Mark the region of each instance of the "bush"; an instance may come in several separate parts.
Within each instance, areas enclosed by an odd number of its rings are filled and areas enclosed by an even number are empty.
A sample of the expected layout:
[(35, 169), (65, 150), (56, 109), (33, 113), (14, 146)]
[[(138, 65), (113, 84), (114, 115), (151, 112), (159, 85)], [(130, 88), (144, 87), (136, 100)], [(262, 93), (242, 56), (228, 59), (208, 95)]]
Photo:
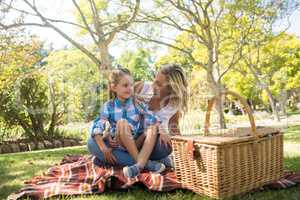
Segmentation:
[(35, 141), (45, 139), (49, 139), (54, 137), (58, 137), (55, 127), (58, 123), (63, 113), (59, 108), (60, 99), (57, 93), (57, 86), (52, 84), (48, 85), (47, 78), (43, 73), (37, 72), (33, 72), (24, 76), (20, 76), (11, 86), (7, 86), (2, 89), (0, 93), (0, 115), (8, 126), (12, 127), (15, 126), (20, 126), (24, 131), (25, 137)]

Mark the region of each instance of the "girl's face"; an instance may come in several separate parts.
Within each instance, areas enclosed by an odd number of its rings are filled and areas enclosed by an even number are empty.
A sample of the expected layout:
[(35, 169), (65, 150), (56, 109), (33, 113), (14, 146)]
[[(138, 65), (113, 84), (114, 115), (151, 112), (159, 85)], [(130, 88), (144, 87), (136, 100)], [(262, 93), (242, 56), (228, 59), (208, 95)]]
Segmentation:
[(133, 90), (133, 80), (131, 76), (129, 75), (123, 75), (120, 80), (118, 84), (114, 85), (111, 86), (112, 91), (116, 93), (117, 97), (121, 100), (125, 100), (132, 96)]
[(164, 73), (158, 72), (153, 83), (154, 96), (157, 98), (163, 99), (164, 98), (168, 96), (169, 95), (168, 86), (167, 88), (168, 83), (166, 75), (162, 74)]

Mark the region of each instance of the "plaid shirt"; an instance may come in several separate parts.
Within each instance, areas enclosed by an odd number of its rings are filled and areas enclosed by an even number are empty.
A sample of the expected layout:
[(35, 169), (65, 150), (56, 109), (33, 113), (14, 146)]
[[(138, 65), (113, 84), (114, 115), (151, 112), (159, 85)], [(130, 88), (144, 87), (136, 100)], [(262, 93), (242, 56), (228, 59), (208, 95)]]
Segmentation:
[(110, 125), (110, 134), (115, 138), (116, 130), (116, 124), (118, 120), (122, 119), (126, 119), (132, 129), (132, 133), (135, 138), (139, 133), (143, 132), (144, 129), (151, 125), (158, 123), (160, 123), (160, 119), (156, 116), (150, 111), (148, 109), (144, 104), (138, 103), (140, 104), (135, 104), (132, 96), (123, 103), (117, 98), (109, 101), (104, 104), (101, 110), (100, 115), (93, 123), (92, 136), (96, 134), (102, 134), (105, 129), (106, 122), (108, 121)]

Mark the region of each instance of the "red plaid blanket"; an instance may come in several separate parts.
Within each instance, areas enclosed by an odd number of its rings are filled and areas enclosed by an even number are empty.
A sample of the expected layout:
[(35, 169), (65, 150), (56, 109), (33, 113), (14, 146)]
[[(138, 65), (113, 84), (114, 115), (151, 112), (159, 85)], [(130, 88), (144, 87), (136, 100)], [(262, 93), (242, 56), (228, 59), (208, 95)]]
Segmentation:
[[(168, 191), (180, 188), (182, 188), (181, 184), (177, 181), (174, 171), (167, 171), (160, 175), (144, 171), (138, 177), (130, 179), (125, 177), (124, 176), (120, 168), (106, 167), (100, 167), (94, 164), (94, 157), (90, 156), (65, 156), (60, 165), (51, 167), (45, 172), (43, 176), (39, 176), (35, 177), (30, 180), (25, 182), (25, 186), (19, 191), (10, 195), (7, 199), (14, 200), (26, 197), (33, 199), (41, 199), (61, 195), (77, 195), (102, 193), (107, 188), (116, 189), (127, 188), (138, 182), (143, 183), (149, 190), (158, 191)], [(285, 177), (275, 182), (265, 186), (263, 188), (273, 189), (286, 188), (300, 183), (300, 173), (287, 173)]]

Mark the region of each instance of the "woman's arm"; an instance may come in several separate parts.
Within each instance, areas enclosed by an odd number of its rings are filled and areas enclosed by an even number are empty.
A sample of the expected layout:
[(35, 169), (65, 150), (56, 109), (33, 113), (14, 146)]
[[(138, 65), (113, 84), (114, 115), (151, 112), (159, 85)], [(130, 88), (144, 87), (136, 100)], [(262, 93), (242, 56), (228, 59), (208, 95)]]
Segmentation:
[(179, 126), (179, 120), (181, 116), (180, 112), (179, 111), (176, 113), (170, 118), (169, 123), (169, 131), (171, 135), (181, 135), (181, 134)]
[(139, 94), (141, 91), (143, 87), (144, 82), (143, 81), (139, 81), (135, 83), (134, 86), (134, 92), (135, 94)]

